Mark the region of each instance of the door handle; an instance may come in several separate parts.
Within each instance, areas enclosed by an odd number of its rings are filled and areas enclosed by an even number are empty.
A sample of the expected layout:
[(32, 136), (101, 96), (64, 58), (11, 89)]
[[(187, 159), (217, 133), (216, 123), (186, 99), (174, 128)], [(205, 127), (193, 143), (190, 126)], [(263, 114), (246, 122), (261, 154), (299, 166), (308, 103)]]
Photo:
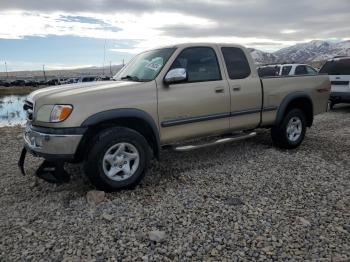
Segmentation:
[(224, 92), (224, 88), (222, 87), (216, 87), (215, 89), (215, 93), (223, 93)]
[(232, 89), (234, 91), (240, 91), (241, 90), (241, 86), (239, 85), (235, 85), (237, 86), (233, 86)]

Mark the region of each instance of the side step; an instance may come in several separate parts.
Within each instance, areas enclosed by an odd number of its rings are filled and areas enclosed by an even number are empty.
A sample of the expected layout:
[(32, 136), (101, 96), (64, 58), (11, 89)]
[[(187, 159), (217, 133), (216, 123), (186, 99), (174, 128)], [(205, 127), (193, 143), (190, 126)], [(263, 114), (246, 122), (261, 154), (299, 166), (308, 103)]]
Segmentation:
[(205, 147), (228, 143), (230, 142), (237, 141), (254, 137), (258, 134), (256, 132), (252, 132), (250, 133), (245, 133), (237, 135), (221, 138), (216, 140), (212, 142), (209, 142), (196, 145), (186, 145), (178, 146), (173, 148), (175, 151), (182, 152), (193, 150)]

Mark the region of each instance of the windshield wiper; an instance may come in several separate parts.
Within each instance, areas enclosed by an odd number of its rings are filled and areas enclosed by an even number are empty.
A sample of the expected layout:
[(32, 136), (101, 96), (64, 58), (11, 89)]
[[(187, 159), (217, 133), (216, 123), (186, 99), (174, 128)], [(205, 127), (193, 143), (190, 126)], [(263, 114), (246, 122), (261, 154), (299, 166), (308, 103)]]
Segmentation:
[(120, 78), (121, 80), (125, 80), (125, 79), (133, 81), (142, 81), (136, 76), (127, 75), (125, 76)]

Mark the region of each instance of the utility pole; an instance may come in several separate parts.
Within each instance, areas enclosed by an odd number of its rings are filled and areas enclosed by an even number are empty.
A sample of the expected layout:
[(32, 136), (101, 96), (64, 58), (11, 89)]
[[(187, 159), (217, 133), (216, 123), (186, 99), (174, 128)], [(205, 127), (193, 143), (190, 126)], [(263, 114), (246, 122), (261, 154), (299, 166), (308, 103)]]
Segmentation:
[(7, 64), (5, 60), (5, 67), (6, 75), (6, 79), (7, 81), (9, 76), (8, 75)]
[(47, 79), (46, 78), (45, 69), (45, 65), (43, 65), (43, 73), (45, 81), (45, 83)]
[(111, 60), (110, 63), (110, 75), (112, 78), (113, 74), (112, 76), (112, 71)]
[(106, 53), (106, 40), (105, 38), (104, 47), (104, 51), (103, 64), (103, 77), (105, 74), (105, 70), (104, 72), (105, 68), (104, 67), (105, 67)]
[(124, 59), (123, 57), (122, 63), (122, 67), (124, 67), (125, 63), (124, 64)]

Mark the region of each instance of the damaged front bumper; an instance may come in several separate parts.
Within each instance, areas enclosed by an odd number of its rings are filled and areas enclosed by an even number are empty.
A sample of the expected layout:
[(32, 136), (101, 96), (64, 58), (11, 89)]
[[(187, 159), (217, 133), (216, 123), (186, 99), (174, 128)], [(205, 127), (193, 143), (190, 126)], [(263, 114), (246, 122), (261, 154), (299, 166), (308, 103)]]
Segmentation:
[(28, 124), (26, 127), (24, 134), (24, 145), (19, 160), (18, 165), (22, 174), (25, 175), (24, 164), (27, 152), (31, 153), (32, 155), (45, 158), (45, 160), (38, 170), (36, 171), (36, 175), (51, 183), (65, 182), (70, 179), (64, 170), (63, 166), (65, 162), (74, 160), (74, 157), (80, 142), (87, 128), (54, 128), (34, 127)]
[(34, 127), (30, 125), (27, 125), (24, 134), (24, 147), (31, 153), (36, 156), (39, 156), (49, 160), (72, 160), (78, 147), (81, 140), (86, 129), (84, 128), (52, 128)]

